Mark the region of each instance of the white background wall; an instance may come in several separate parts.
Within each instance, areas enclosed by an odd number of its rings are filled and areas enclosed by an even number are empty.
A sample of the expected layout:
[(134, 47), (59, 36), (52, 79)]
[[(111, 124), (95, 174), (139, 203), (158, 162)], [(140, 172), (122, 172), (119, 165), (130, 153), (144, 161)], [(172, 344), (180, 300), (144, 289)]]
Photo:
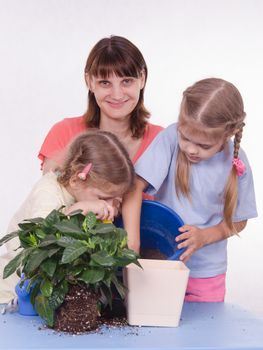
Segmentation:
[(141, 49), (148, 64), (149, 72), (146, 93), (146, 104), (152, 113), (152, 121), (166, 126), (176, 121), (182, 92), (188, 86), (197, 80), (212, 76), (221, 77), (234, 83), (242, 93), (247, 114), (247, 120), (242, 145), (248, 155), (254, 172), (259, 218), (252, 220), (240, 237), (231, 238), (229, 244), (228, 301), (237, 303), (254, 312), (263, 314), (263, 274), (262, 202), (262, 167), (263, 69), (263, 1), (258, 0), (71, 0), (0, 0), (0, 115), (1, 127), (0, 150), (1, 171), (0, 232), (4, 233), (10, 218), (41, 174), (37, 154), (44, 137), (51, 126), (64, 117), (81, 115), (85, 111), (87, 94), (83, 76), (85, 61), (90, 49), (101, 38), (113, 34), (127, 37)]

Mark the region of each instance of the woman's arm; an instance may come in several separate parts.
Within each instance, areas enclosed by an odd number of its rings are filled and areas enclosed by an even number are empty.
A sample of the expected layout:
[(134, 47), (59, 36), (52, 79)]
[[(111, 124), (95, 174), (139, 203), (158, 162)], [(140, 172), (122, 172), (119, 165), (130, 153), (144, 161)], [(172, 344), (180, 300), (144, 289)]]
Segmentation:
[(185, 225), (178, 229), (183, 233), (176, 237), (176, 242), (182, 242), (178, 244), (178, 249), (186, 248), (185, 252), (180, 256), (180, 260), (186, 262), (191, 256), (195, 251), (201, 248), (206, 245), (220, 241), (228, 238), (242, 231), (246, 226), (247, 220), (234, 223), (234, 225), (236, 232), (232, 232), (228, 227), (224, 221), (223, 221), (217, 225), (203, 229), (201, 229), (195, 226)]
[(142, 199), (142, 195), (143, 191), (147, 186), (147, 182), (138, 176), (135, 181), (135, 189), (124, 196), (122, 207), (122, 215), (124, 227), (128, 234), (128, 247), (133, 250), (139, 253), (140, 249), (140, 219)]

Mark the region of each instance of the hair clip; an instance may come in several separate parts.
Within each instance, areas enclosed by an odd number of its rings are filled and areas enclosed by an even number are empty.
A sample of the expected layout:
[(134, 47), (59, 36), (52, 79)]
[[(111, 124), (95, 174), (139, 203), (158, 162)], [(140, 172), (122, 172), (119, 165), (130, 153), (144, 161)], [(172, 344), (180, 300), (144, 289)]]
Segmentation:
[(237, 176), (239, 176), (243, 175), (246, 169), (246, 167), (243, 161), (239, 158), (233, 158), (232, 163), (232, 164), (235, 168), (236, 170)]
[(88, 163), (80, 173), (78, 173), (77, 177), (78, 175), (78, 179), (79, 178), (82, 180), (86, 180), (87, 176), (90, 171), (92, 167), (92, 163)]

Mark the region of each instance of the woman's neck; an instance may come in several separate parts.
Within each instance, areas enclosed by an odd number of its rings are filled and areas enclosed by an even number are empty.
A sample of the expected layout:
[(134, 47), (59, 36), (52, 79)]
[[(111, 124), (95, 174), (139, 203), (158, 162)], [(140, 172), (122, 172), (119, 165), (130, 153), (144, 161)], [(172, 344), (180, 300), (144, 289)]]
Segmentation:
[(102, 117), (100, 124), (100, 129), (105, 131), (112, 132), (119, 140), (125, 147), (131, 159), (133, 159), (139, 149), (141, 144), (142, 138), (134, 138), (130, 129), (129, 120), (130, 119), (122, 120), (124, 121), (117, 119), (119, 120), (109, 119), (110, 118), (104, 119)]
[(131, 138), (132, 136), (129, 123), (127, 123), (127, 120), (122, 121), (118, 120), (111, 120), (107, 119), (107, 120), (102, 119), (100, 123), (100, 128), (101, 130), (110, 132), (116, 135), (117, 137), (120, 141), (124, 141)]

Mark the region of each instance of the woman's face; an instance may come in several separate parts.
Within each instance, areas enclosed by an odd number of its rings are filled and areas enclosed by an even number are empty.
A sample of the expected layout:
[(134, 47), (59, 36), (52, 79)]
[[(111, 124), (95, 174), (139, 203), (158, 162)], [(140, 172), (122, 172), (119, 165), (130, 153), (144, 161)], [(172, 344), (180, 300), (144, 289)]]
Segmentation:
[(93, 92), (97, 103), (100, 109), (100, 118), (108, 118), (118, 120), (124, 120), (129, 118), (132, 112), (135, 108), (138, 102), (140, 95), (140, 90), (144, 87), (145, 81), (145, 76), (142, 72), (141, 77), (137, 78), (133, 77), (119, 77), (113, 74), (106, 79), (99, 77), (92, 77), (90, 78), (86, 76), (87, 83), (89, 88), (91, 92)]

